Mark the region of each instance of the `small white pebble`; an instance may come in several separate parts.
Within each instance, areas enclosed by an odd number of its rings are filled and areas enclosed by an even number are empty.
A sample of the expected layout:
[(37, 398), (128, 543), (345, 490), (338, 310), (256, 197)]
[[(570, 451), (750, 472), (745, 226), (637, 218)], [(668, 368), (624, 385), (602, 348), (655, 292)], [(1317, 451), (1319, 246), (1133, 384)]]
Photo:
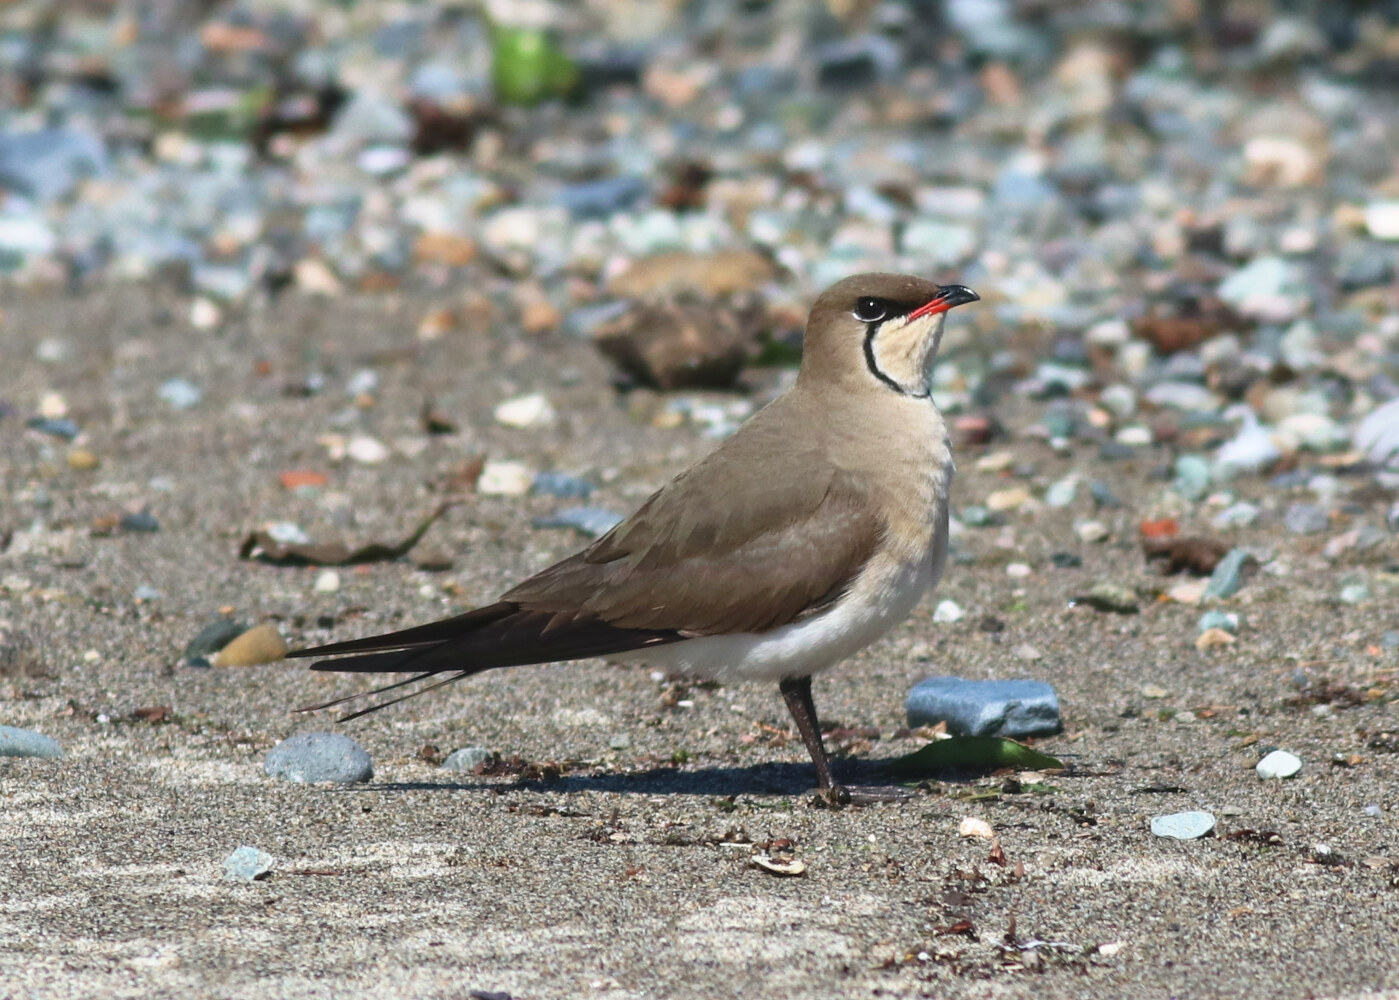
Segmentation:
[(1098, 521), (1086, 521), (1076, 526), (1075, 531), (1082, 542), (1089, 543), (1094, 543), (1106, 540), (1109, 536), (1110, 532), (1106, 525)]
[(372, 437), (366, 436), (357, 436), (349, 441), (345, 451), (349, 457), (358, 462), (369, 465), (382, 463), (391, 453), (386, 445)]
[(1280, 778), (1287, 778), (1297, 774), (1302, 765), (1302, 761), (1296, 756), (1284, 750), (1274, 750), (1257, 763), (1255, 770), (1259, 777), (1263, 779)]
[(39, 415), (46, 419), (56, 420), (65, 417), (68, 413), (68, 406), (63, 396), (56, 392), (48, 392), (41, 397), (38, 408)]
[(529, 492), (534, 479), (534, 471), (522, 463), (506, 461), (487, 461), (477, 484), (477, 492), (484, 495), (522, 496)]
[(995, 835), (991, 825), (981, 818), (967, 817), (962, 819), (959, 825), (959, 836), (966, 838), (993, 839)]
[(933, 615), (933, 621), (937, 623), (953, 623), (962, 620), (965, 616), (963, 609), (955, 602), (951, 600), (943, 600), (938, 603)]
[(495, 408), (494, 417), (498, 424), (516, 428), (528, 428), (549, 426), (556, 420), (556, 414), (547, 397), (539, 393), (509, 399)]
[(341, 583), (340, 575), (334, 570), (327, 569), (318, 575), (314, 585), (315, 591), (322, 593), (333, 593), (339, 590)]
[(84, 662), (89, 664), (98, 662), (101, 658), (101, 654), (95, 649), (90, 649), (85, 651), (82, 658)]
[(1012, 563), (1006, 566), (1006, 571), (1007, 575), (1013, 578), (1024, 578), (1030, 576), (1033, 572), (1030, 566), (1023, 563)]
[(213, 301), (205, 297), (196, 297), (190, 305), (189, 322), (195, 329), (204, 330), (213, 329), (221, 323), (223, 318), (221, 310)]

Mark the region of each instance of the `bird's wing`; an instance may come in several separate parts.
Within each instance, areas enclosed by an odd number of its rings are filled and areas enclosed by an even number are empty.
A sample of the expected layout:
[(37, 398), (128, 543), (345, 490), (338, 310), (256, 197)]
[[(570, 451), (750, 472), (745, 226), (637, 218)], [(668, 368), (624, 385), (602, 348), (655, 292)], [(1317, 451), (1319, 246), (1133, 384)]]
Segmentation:
[(709, 634), (768, 631), (818, 612), (837, 599), (860, 572), (877, 546), (882, 528), (856, 478), (830, 463), (818, 447), (794, 447), (756, 418), (722, 448), (656, 493), (635, 513), (583, 551), (540, 572), (504, 594), (498, 602), (452, 618), (396, 632), (294, 652), (296, 656), (345, 655), (344, 659), (317, 662), (312, 669), (360, 672), (467, 670), (469, 674), (496, 667), (609, 655)]
[[(856, 478), (832, 465), (814, 448), (801, 453), (777, 442), (769, 448), (760, 440), (736, 454), (720, 451), (652, 496), (638, 511), (584, 551), (546, 569), (505, 594), (501, 599), (533, 611), (581, 614), (620, 629), (674, 631), (685, 637), (737, 632), (763, 632), (789, 624), (826, 607), (847, 589), (877, 546), (882, 528)], [(746, 475), (725, 476), (729, 462), (743, 462)]]

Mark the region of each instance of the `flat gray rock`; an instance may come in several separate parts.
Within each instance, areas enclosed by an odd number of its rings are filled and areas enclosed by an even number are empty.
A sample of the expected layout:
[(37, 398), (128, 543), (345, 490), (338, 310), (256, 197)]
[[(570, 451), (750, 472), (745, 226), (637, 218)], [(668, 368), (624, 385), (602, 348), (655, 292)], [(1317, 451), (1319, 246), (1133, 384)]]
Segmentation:
[(955, 735), (993, 736), (1026, 736), (1059, 732), (1061, 724), (1057, 695), (1052, 685), (1036, 680), (972, 680), (954, 677), (932, 677), (912, 688), (906, 702), (908, 725), (914, 728), (946, 721), (949, 732)]
[(0, 724), (0, 757), (32, 757), (50, 759), (61, 757), (63, 752), (59, 744), (51, 738), (30, 730)]
[(250, 883), (268, 874), (276, 863), (273, 856), (254, 847), (243, 845), (234, 850), (223, 863), (224, 876), (225, 880)]
[(1216, 818), (1212, 814), (1202, 811), (1189, 811), (1153, 817), (1150, 824), (1151, 831), (1156, 837), (1184, 840), (1197, 839), (1208, 834), (1215, 828)]
[(351, 783), (367, 781), (374, 775), (371, 756), (351, 738), (337, 733), (306, 733), (289, 738), (269, 751), (263, 764), (265, 772), (271, 776), (299, 783), (318, 783), (322, 782)]

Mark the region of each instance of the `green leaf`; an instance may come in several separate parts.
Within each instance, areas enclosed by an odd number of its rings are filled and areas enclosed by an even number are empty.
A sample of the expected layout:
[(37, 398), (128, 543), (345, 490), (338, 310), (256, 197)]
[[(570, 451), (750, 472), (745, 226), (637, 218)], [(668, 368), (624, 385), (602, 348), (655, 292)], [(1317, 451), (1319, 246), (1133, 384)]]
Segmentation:
[(972, 770), (990, 770), (1011, 767), (1022, 770), (1056, 769), (1065, 766), (1057, 759), (1007, 738), (967, 736), (935, 741), (914, 752), (887, 762), (888, 769), (901, 777), (919, 779), (935, 772), (953, 769)]
[(556, 45), (546, 32), (537, 29), (494, 26), (492, 30), (493, 79), (496, 96), (502, 103), (528, 105), (548, 98), (567, 96), (577, 84), (579, 75), (576, 64)]

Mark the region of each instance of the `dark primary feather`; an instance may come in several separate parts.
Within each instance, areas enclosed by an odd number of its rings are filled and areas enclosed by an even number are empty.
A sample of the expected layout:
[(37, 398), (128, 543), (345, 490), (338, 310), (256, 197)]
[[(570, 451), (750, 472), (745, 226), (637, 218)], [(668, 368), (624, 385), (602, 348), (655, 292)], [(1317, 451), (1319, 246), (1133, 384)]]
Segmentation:
[(791, 395), (762, 410), (712, 455), (653, 495), (630, 517), (581, 552), (543, 570), (504, 594), (499, 602), (454, 617), (392, 633), (293, 652), (293, 656), (349, 655), (313, 664), (315, 670), (354, 672), (414, 671), (426, 677), (451, 670), (465, 676), (493, 668), (610, 655), (710, 634), (769, 631), (818, 612), (839, 598), (867, 562), (883, 531), (855, 478), (833, 464), (815, 432), (805, 447), (795, 446), (778, 418), (802, 421), (814, 432), (821, 426), (820, 414), (791, 411)]

